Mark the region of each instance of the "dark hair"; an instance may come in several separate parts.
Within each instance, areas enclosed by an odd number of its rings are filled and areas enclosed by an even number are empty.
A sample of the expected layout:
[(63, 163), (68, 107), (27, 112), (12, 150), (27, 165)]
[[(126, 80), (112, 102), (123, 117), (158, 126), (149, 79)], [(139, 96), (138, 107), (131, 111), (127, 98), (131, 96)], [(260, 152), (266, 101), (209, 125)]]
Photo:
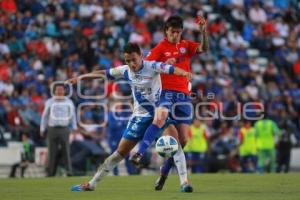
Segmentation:
[(141, 55), (141, 51), (139, 45), (135, 43), (130, 43), (130, 42), (125, 45), (123, 51), (124, 49), (124, 53), (129, 53), (127, 54), (135, 53), (139, 53), (137, 54)]
[(181, 28), (182, 30), (183, 26), (183, 19), (179, 16), (172, 16), (168, 18), (164, 25), (164, 32), (170, 27), (177, 28)]
[(64, 88), (65, 88), (65, 84), (63, 83), (56, 83), (58, 84), (54, 84), (53, 88), (53, 92), (55, 92), (57, 87), (61, 87), (60, 86)]

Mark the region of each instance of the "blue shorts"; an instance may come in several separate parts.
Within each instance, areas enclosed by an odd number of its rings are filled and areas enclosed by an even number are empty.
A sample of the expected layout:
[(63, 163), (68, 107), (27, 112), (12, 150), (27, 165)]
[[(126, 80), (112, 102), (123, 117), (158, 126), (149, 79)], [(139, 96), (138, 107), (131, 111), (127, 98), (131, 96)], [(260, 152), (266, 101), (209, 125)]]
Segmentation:
[(179, 92), (168, 90), (162, 90), (162, 91), (158, 105), (160, 107), (164, 107), (168, 109), (170, 113), (170, 118), (176, 122), (176, 124), (186, 124), (190, 125), (192, 123), (193, 113), (193, 106), (191, 100), (192, 100), (190, 96), (186, 94)]
[[(138, 141), (142, 140), (147, 129), (152, 123), (153, 121), (153, 117), (140, 117), (134, 116), (129, 121), (125, 130), (122, 137), (128, 140), (134, 141)], [(159, 137), (163, 131), (169, 124), (173, 123), (173, 120), (169, 119), (171, 118), (168, 118), (165, 124), (162, 128), (160, 134), (157, 136)]]
[(137, 141), (143, 139), (144, 134), (147, 128), (152, 124), (153, 118), (154, 117), (138, 117), (136, 116), (131, 118), (127, 125), (127, 127), (123, 134), (123, 138), (130, 140)]

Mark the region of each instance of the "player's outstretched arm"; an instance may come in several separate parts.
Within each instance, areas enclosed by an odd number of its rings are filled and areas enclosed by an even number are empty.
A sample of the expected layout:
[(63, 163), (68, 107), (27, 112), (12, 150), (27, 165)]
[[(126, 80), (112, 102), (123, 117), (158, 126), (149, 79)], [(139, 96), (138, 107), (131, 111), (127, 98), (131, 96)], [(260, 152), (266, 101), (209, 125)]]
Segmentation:
[(207, 24), (206, 20), (202, 17), (198, 17), (196, 21), (199, 25), (199, 30), (201, 35), (200, 44), (197, 49), (198, 54), (199, 53), (208, 51), (209, 47), (208, 33), (207, 30)]
[(76, 77), (74, 77), (65, 81), (65, 84), (76, 84), (79, 80), (83, 78), (91, 79), (98, 78), (102, 78), (105, 74), (106, 76), (106, 71), (104, 70), (99, 70), (95, 71), (92, 71), (94, 72), (84, 74)]
[(180, 68), (176, 67), (175, 66), (160, 62), (154, 62), (156, 61), (152, 62), (151, 66), (150, 70), (151, 69), (159, 73), (169, 74), (173, 74), (179, 76), (184, 76), (189, 80), (193, 79), (192, 78), (192, 74), (191, 73), (184, 70)]
[(105, 76), (109, 79), (120, 78), (124, 78), (125, 71), (127, 70), (127, 65), (122, 65), (124, 66), (120, 66), (113, 68), (112, 68), (105, 70), (100, 70), (94, 71), (90, 73), (84, 74), (77, 77), (72, 78), (64, 82), (67, 84), (76, 84), (79, 80), (83, 78), (87, 79), (104, 78)]

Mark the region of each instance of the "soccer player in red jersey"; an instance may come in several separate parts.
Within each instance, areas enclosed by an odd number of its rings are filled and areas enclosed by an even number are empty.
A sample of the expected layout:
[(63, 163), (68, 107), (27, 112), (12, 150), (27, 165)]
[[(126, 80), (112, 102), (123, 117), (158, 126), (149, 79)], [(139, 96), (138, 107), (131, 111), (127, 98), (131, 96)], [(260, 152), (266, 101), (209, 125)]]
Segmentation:
[[(192, 111), (193, 109), (191, 101), (190, 92), (191, 87), (189, 81), (183, 77), (177, 77), (173, 75), (164, 75), (161, 76), (162, 84), (162, 91), (158, 105), (155, 111), (155, 116), (152, 124), (147, 129), (138, 151), (131, 159), (134, 164), (139, 164), (141, 157), (152, 142), (158, 135), (169, 116), (175, 121), (176, 128), (178, 132), (178, 136), (181, 146), (178, 151), (173, 157), (169, 158), (161, 168), (161, 175), (157, 181), (155, 186), (155, 190), (161, 190), (170, 170), (174, 164), (176, 165), (180, 179), (182, 192), (192, 192), (193, 190), (192, 186), (188, 183), (187, 176), (186, 163), (182, 148), (184, 147), (187, 141), (189, 129), (192, 119)], [(206, 21), (201, 17), (197, 18), (195, 22), (199, 24), (199, 31), (201, 34), (201, 41), (197, 42), (182, 39), (181, 37), (183, 30), (183, 21), (181, 17), (177, 16), (172, 16), (165, 22), (164, 29), (165, 37), (158, 45), (154, 47), (146, 58), (146, 60), (152, 60), (159, 61), (171, 64), (184, 70), (190, 72), (190, 59), (196, 54), (204, 52), (208, 50), (208, 35), (206, 27)], [(168, 135), (172, 135), (177, 139), (176, 132), (168, 131), (168, 127), (165, 131)]]

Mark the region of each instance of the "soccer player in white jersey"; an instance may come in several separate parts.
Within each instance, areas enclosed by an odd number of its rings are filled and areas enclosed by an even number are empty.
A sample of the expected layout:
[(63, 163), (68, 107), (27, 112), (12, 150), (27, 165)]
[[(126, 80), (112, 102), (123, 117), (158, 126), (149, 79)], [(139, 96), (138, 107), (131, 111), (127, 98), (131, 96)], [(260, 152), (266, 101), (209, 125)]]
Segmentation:
[[(186, 77), (191, 80), (191, 73), (185, 71), (179, 68), (164, 63), (153, 61), (147, 61), (143, 60), (141, 51), (138, 45), (133, 43), (127, 43), (124, 48), (124, 57), (126, 65), (121, 66), (107, 70), (103, 70), (97, 71), (77, 77), (71, 79), (66, 81), (68, 83), (74, 84), (84, 76), (94, 78), (105, 75), (109, 78), (125, 78), (130, 84), (134, 100), (134, 108), (133, 113), (116, 151), (110, 155), (98, 169), (98, 170), (94, 176), (89, 182), (74, 186), (70, 189), (73, 191), (93, 191), (97, 182), (101, 180), (119, 163), (123, 160), (143, 137), (146, 129), (152, 123), (154, 115), (155, 105), (159, 100), (161, 89), (161, 84), (160, 73), (172, 74)], [(176, 131), (176, 129), (172, 124), (170, 126)]]

